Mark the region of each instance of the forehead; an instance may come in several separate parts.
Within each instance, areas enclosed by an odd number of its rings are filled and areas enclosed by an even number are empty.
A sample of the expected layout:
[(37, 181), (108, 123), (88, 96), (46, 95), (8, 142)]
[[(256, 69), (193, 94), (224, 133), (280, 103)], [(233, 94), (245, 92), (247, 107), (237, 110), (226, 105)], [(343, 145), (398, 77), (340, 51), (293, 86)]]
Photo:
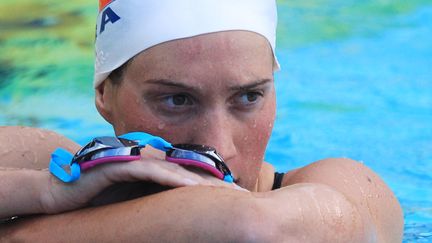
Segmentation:
[(269, 43), (266, 38), (256, 33), (245, 31), (226, 31), (196, 36), (163, 43), (150, 48), (142, 52), (134, 58), (128, 70), (133, 75), (145, 76), (150, 79), (153, 78), (172, 78), (170, 77), (159, 77), (165, 75), (178, 76), (190, 79), (197, 78), (211, 74), (219, 76), (232, 74), (232, 76), (245, 75), (253, 76), (252, 78), (262, 78), (254, 76), (272, 75), (273, 59), (273, 54)]

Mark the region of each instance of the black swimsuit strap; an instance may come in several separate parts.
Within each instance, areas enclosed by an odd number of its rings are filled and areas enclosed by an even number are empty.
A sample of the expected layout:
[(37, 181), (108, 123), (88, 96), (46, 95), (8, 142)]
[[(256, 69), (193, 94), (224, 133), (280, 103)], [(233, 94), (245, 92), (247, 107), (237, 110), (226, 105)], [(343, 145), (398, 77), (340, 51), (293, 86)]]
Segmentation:
[(284, 174), (285, 173), (281, 173), (275, 172), (274, 178), (274, 182), (272, 187), (272, 191), (273, 190), (281, 188), (283, 178)]

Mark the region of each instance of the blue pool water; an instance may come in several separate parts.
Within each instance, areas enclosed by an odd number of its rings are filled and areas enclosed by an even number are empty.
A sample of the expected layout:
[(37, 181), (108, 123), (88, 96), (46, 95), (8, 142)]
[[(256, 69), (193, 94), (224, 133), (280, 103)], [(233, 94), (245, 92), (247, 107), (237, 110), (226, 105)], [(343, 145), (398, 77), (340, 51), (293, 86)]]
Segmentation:
[(432, 8), (428, 7), (396, 19), (405, 27), (389, 29), (373, 36), (355, 36), (343, 40), (323, 42), (300, 48), (289, 50), (281, 50), (279, 54), (281, 63), (284, 68), (277, 76), (278, 104), (278, 117), (267, 155), (269, 161), (277, 161), (276, 166), (282, 171), (327, 157), (347, 157), (362, 161), (382, 176), (395, 192), (402, 204), (405, 214), (405, 242), (432, 242), (432, 41)]
[[(281, 171), (292, 169), (326, 157), (349, 157), (363, 162), (383, 177), (393, 190), (403, 206), (405, 217), (404, 242), (432, 242), (432, 26), (432, 1), (341, 1), (283, 1), (279, 2), (278, 57), (283, 69), (275, 75), (278, 99), (278, 112), (275, 127), (265, 158)], [(95, 17), (96, 5), (85, 0), (60, 5), (51, 0), (38, 1), (30, 0), (3, 0), (0, 4), (0, 99), (0, 125), (23, 125), (36, 126), (55, 130), (83, 144), (91, 137), (112, 134), (112, 128), (98, 116), (94, 107), (91, 84), (92, 74), (92, 65), (93, 22)], [(32, 9), (28, 12), (9, 9)]]

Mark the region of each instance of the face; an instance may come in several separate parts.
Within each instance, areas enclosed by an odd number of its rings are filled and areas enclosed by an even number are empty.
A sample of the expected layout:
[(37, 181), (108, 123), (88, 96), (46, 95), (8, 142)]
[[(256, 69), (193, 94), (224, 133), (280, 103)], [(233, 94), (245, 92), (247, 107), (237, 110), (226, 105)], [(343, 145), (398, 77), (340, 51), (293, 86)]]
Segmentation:
[(243, 31), (230, 31), (209, 34), (163, 43), (148, 49), (135, 57), (127, 67), (119, 84), (113, 84), (108, 79), (97, 89), (96, 106), (106, 120), (112, 124), (117, 135), (134, 131), (144, 131), (164, 138), (172, 143), (183, 143), (202, 144), (212, 146), (220, 153), (235, 176), (238, 184), (250, 190), (255, 188), (263, 160), (264, 154), (273, 125), (275, 113), (275, 96), (273, 80), (273, 58), (271, 49), (265, 38), (255, 33)]

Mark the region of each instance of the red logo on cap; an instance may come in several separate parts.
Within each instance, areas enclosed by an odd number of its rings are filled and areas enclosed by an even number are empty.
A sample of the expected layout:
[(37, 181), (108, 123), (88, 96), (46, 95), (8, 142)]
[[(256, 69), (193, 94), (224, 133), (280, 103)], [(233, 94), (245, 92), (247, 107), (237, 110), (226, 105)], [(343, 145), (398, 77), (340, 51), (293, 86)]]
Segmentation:
[(99, 0), (99, 11), (100, 11), (106, 7), (109, 3), (113, 1), (114, 0)]

